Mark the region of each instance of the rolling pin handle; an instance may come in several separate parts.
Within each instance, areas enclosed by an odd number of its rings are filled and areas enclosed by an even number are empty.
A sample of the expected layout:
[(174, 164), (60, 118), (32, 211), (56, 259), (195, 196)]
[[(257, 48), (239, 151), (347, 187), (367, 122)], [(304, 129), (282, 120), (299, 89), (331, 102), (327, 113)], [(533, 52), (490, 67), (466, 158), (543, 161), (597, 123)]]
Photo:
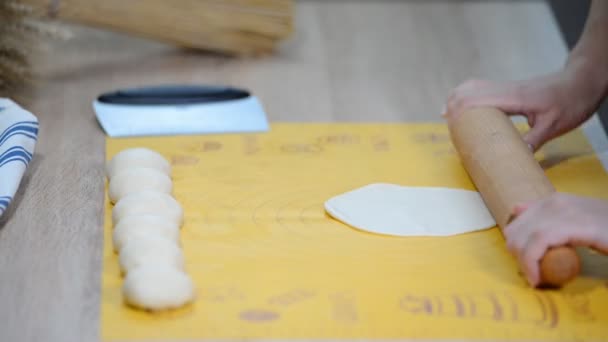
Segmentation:
[(539, 287), (548, 287), (553, 288), (562, 286), (574, 279), (580, 273), (580, 259), (575, 249), (571, 246), (560, 246), (548, 249), (542, 258), (539, 264), (540, 276), (541, 281), (540, 282)]

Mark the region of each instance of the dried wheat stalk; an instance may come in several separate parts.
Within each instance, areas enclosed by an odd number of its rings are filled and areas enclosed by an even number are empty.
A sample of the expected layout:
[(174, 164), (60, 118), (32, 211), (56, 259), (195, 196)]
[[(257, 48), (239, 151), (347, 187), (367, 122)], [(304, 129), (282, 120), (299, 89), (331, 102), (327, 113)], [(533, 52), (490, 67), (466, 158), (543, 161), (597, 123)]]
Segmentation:
[(4, 1), (0, 3), (0, 22), (4, 23), (0, 27), (0, 90), (5, 90), (23, 82), (28, 76), (28, 50), (27, 46), (31, 36), (31, 31), (27, 28), (26, 20), (28, 13), (27, 9), (11, 1)]
[(41, 39), (60, 36), (59, 31), (50, 24), (39, 18), (39, 15), (29, 6), (24, 4), (19, 1), (7, 0), (0, 0), (0, 43), (0, 91), (5, 92), (19, 87), (32, 80), (32, 74), (29, 62), (32, 54), (40, 51), (40, 44), (37, 44)]

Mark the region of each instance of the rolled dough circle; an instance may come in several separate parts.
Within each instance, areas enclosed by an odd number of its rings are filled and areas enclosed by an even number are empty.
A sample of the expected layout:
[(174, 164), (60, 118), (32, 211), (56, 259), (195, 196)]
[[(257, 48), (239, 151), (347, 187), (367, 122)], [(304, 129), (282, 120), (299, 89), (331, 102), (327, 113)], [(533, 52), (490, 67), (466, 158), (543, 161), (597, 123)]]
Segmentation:
[(129, 240), (121, 249), (119, 256), (119, 262), (122, 273), (128, 273), (133, 270), (144, 265), (165, 265), (180, 270), (184, 270), (184, 257), (182, 252), (178, 245), (173, 241), (164, 237), (148, 235), (149, 236), (140, 236), (136, 239)]
[(134, 270), (127, 275), (123, 285), (123, 295), (126, 302), (130, 305), (141, 309), (155, 311), (165, 310), (178, 308), (191, 302), (195, 296), (195, 290), (194, 285), (190, 277), (183, 272), (170, 267), (165, 266), (145, 265)]
[(170, 194), (172, 191), (173, 185), (171, 179), (165, 174), (155, 169), (149, 168), (135, 168), (133, 169), (124, 170), (118, 173), (110, 180), (108, 193), (111, 201), (114, 204), (127, 195), (143, 191), (155, 191)]
[(325, 208), (329, 215), (357, 229), (380, 234), (398, 236), (448, 236), (466, 233), (489, 228), (496, 225), (495, 221), (478, 192), (460, 189), (435, 187), (410, 187), (379, 183), (365, 186), (334, 197), (325, 202)]
[(155, 169), (169, 176), (171, 173), (171, 165), (162, 155), (157, 152), (147, 148), (132, 148), (123, 150), (115, 155), (106, 165), (106, 176), (111, 180), (119, 171), (135, 168), (140, 168), (142, 167)]
[(128, 195), (118, 201), (112, 210), (112, 221), (115, 226), (124, 218), (128, 216), (141, 215), (147, 214), (150, 215), (163, 216), (174, 222), (181, 228), (183, 221), (183, 210), (180, 204), (170, 195), (165, 193), (153, 191), (143, 191)]
[(159, 236), (170, 240), (179, 245), (179, 226), (173, 221), (163, 216), (153, 215), (136, 215), (125, 217), (115, 228), (113, 232), (113, 244), (115, 252), (120, 252), (121, 248), (131, 240), (134, 239), (138, 239), (145, 236)]

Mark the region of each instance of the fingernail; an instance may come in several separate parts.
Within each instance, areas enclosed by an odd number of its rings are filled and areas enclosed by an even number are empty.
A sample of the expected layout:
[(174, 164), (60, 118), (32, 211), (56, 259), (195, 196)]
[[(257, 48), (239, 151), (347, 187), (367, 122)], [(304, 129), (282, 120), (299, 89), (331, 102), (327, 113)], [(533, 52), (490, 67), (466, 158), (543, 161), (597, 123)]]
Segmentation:
[(534, 152), (534, 146), (532, 144), (528, 143), (527, 145), (530, 151), (533, 152)]
[(444, 105), (441, 110), (441, 115), (442, 117), (446, 117), (447, 115), (447, 107)]
[(514, 208), (509, 222), (514, 219), (518, 216), (522, 214), (526, 209), (527, 211), (528, 206), (524, 204), (517, 204)]

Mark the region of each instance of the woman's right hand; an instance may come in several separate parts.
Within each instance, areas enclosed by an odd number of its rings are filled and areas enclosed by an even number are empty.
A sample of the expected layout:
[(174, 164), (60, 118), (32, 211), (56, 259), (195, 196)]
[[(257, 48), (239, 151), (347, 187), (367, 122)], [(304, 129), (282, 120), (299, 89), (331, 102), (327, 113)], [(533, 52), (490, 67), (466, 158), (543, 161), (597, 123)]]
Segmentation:
[(589, 118), (598, 107), (605, 93), (603, 83), (593, 81), (597, 76), (592, 74), (593, 71), (578, 65), (571, 65), (559, 72), (528, 80), (498, 83), (482, 80), (472, 80), (465, 82), (454, 89), (449, 96), (447, 104), (447, 115), (457, 115), (469, 108), (484, 106), (494, 107), (512, 115), (521, 115), (526, 116), (531, 129), (524, 135), (524, 139), (534, 151), (539, 149), (544, 143), (577, 127)]
[(567, 245), (591, 247), (604, 254), (608, 254), (608, 201), (593, 198), (577, 196), (566, 194), (556, 193), (546, 199), (530, 203), (524, 203), (515, 208), (515, 218), (503, 231), (508, 248), (517, 258), (527, 279), (531, 286), (537, 286), (540, 281), (539, 262), (547, 250), (551, 247)]

